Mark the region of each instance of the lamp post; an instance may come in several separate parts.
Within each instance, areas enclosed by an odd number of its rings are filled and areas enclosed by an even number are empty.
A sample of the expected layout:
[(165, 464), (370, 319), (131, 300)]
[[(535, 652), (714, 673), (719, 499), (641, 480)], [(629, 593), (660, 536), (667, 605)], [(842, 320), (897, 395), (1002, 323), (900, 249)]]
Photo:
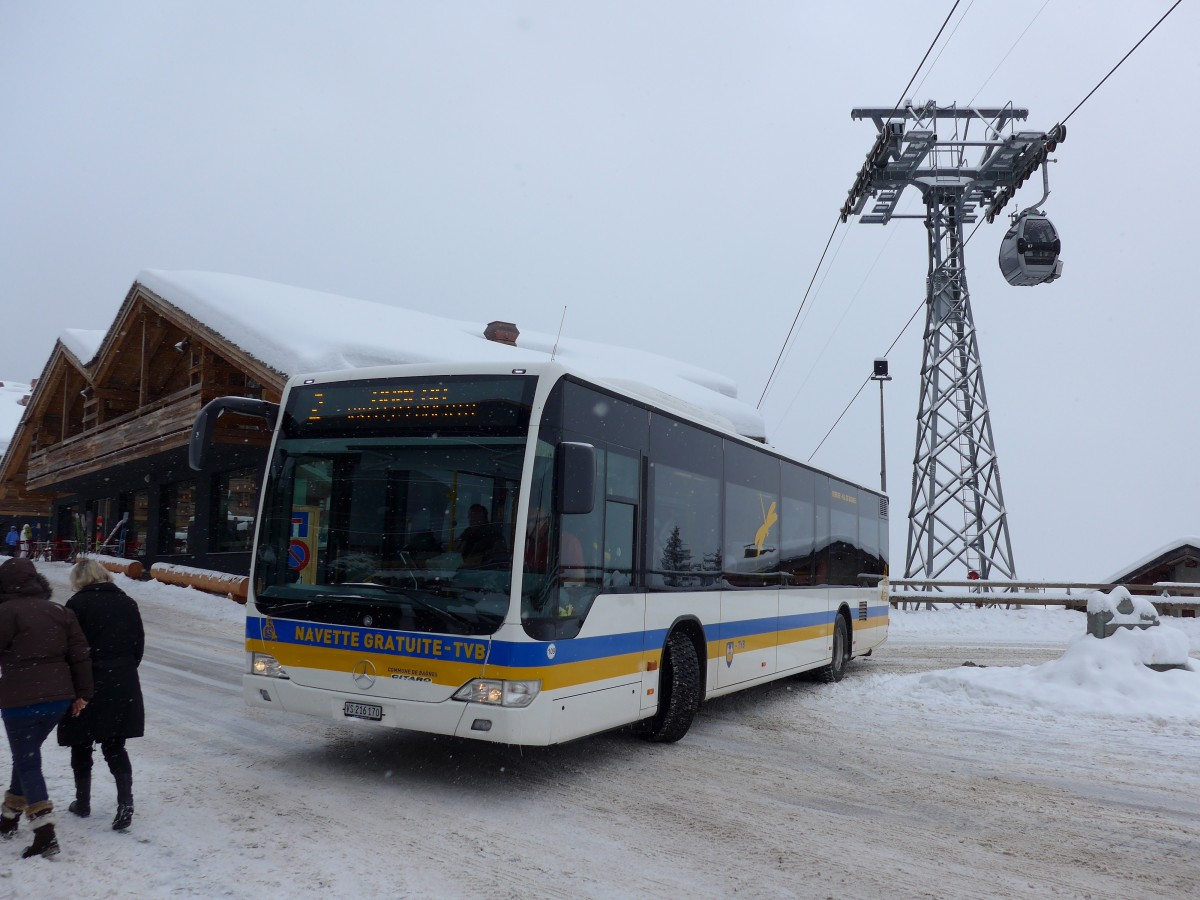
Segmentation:
[(886, 494), (886, 467), (883, 383), (892, 379), (888, 373), (888, 360), (884, 358), (877, 358), (874, 362), (873, 374), (870, 379), (879, 382), (880, 392), (880, 432), (881, 454), (881, 491)]

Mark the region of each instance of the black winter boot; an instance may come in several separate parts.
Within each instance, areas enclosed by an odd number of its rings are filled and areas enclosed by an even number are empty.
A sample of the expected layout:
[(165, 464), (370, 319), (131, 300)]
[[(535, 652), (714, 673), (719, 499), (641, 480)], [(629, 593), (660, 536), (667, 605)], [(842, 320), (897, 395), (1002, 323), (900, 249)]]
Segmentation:
[(26, 859), (38, 856), (48, 858), (57, 855), (60, 851), (60, 847), (56, 837), (52, 802), (47, 800), (30, 806), (25, 812), (33, 829), (34, 837), (33, 843), (22, 852), (22, 858)]
[(17, 834), (21, 814), (26, 809), (26, 798), (6, 792), (3, 804), (0, 808), (0, 838), (10, 840)]
[(116, 831), (125, 831), (130, 827), (134, 810), (132, 791), (132, 773), (122, 773), (114, 776), (117, 788), (117, 812), (112, 824), (112, 829)]
[(127, 804), (118, 804), (117, 812), (112, 824), (113, 831), (126, 831), (131, 825), (134, 809), (132, 802)]
[(90, 805), (91, 771), (81, 772), (77, 770), (73, 773), (75, 777), (75, 785), (76, 799), (70, 803), (68, 808), (70, 812), (80, 817), (89, 817), (91, 812)]

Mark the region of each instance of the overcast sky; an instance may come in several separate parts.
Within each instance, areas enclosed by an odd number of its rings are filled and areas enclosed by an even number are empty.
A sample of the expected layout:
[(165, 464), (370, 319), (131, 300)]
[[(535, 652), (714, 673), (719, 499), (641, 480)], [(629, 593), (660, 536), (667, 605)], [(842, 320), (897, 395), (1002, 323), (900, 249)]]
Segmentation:
[[(529, 329), (563, 333), (656, 351), (730, 375), (756, 404), (875, 128), (850, 119), (851, 107), (894, 105), (954, 3), (851, 3), (569, 3), (61, 2), (0, 2), (0, 380), (36, 378), (63, 327), (106, 329), (140, 269), (197, 269), (240, 274), (472, 320), (509, 319)], [(1007, 218), (980, 228), (965, 253), (1018, 575), (1029, 578), (1098, 580), (1178, 536), (1200, 533), (1194, 362), (1200, 318), (1192, 275), (1198, 230), (1185, 187), (1200, 135), (1192, 104), (1200, 84), (1200, 11), (1185, 2), (1072, 118), (1050, 171), (1052, 195), (1044, 207), (1062, 234), (1065, 275), (1051, 286), (1009, 288), (995, 262)], [(1027, 130), (1046, 130), (1069, 114), (1174, 1), (963, 0), (908, 95), (918, 101), (1028, 107)], [(920, 221), (859, 225), (839, 227), (799, 332), (762, 407), (773, 443), (806, 460), (925, 296), (926, 236)], [(895, 345), (886, 399), (893, 570), (904, 567), (923, 315)], [(812, 461), (867, 485), (879, 484), (878, 390), (871, 384)], [(1037, 202), (1041, 178), (1025, 184), (1011, 210)], [(901, 211), (921, 209), (911, 189)]]

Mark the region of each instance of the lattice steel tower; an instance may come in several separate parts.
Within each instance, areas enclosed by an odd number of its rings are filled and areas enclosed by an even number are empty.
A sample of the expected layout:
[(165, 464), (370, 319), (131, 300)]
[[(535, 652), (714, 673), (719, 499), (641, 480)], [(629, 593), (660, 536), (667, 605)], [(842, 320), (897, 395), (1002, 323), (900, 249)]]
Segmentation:
[[(926, 297), (926, 315), (905, 577), (936, 579), (957, 564), (983, 579), (1016, 577), (997, 458), (966, 278), (963, 227), (975, 221), (981, 205), (989, 222), (1005, 206), (1017, 188), (1042, 165), (1066, 132), (1058, 125), (1048, 133), (1012, 132), (1012, 123), (1028, 118), (1026, 109), (938, 107), (932, 102), (915, 108), (911, 103), (894, 109), (853, 109), (852, 119), (872, 119), (879, 133), (840, 213), (843, 223), (852, 213), (868, 224), (887, 224), (892, 218), (923, 218), (927, 227), (929, 263)], [(897, 215), (895, 211), (904, 189), (911, 185), (922, 193), (925, 215)], [(974, 125), (981, 133), (972, 140), (968, 135)], [(873, 198), (870, 212), (862, 212)]]

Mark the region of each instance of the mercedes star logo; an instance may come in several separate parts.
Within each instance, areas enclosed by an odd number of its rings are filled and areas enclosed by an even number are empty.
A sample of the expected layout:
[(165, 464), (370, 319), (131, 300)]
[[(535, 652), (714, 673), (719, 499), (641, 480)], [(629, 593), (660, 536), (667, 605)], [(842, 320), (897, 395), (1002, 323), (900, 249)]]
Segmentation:
[(373, 664), (368, 660), (365, 659), (358, 662), (354, 667), (352, 671), (352, 677), (355, 684), (360, 690), (368, 690), (374, 685), (376, 678), (376, 673)]

